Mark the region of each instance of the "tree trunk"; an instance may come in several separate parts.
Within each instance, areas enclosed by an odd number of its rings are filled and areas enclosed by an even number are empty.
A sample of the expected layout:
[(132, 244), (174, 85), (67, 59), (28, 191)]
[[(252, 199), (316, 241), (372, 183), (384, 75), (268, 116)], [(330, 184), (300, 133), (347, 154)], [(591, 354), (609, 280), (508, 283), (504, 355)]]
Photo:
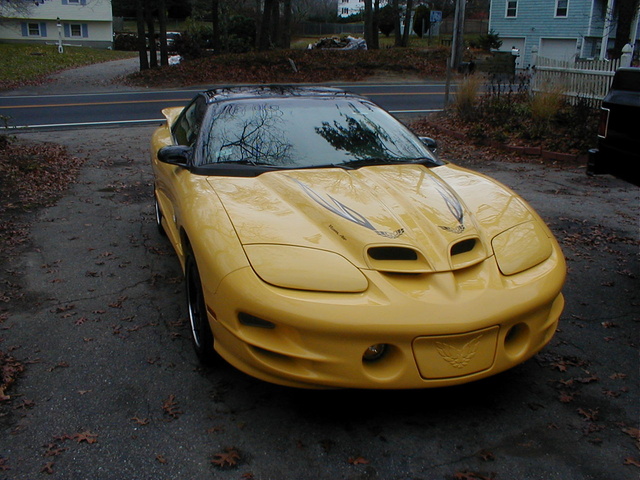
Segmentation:
[(273, 6), (274, 0), (264, 0), (264, 4), (262, 18), (260, 24), (260, 28), (258, 44), (258, 50), (264, 51), (269, 49), (270, 45), (270, 39), (271, 33), (270, 31), (272, 24), (271, 16), (273, 11)]
[(140, 65), (140, 70), (146, 70), (150, 68), (147, 54), (145, 34), (144, 7), (143, 2), (145, 0), (137, 0), (136, 5), (136, 18), (138, 37), (138, 46)]
[(372, 49), (379, 49), (379, 0), (374, 0), (373, 8), (372, 25)]
[(373, 48), (373, 17), (372, 0), (364, 0), (364, 35), (368, 50), (369, 49)]
[(160, 53), (160, 66), (167, 66), (168, 64), (167, 30), (166, 13), (166, 0), (157, 0), (158, 9), (159, 29)]
[(292, 11), (292, 0), (283, 0), (283, 9), (282, 28), (281, 43), (281, 47), (285, 49), (289, 49), (291, 45), (291, 33)]
[(147, 26), (148, 34), (149, 56), (149, 64), (151, 68), (157, 68), (158, 66), (155, 29), (153, 12), (150, 0), (146, 0), (144, 10), (145, 8), (145, 19)]
[(404, 27), (402, 38), (402, 47), (408, 47), (409, 42), (409, 38), (411, 17), (413, 5), (413, 0), (407, 0), (405, 16)]
[(219, 0), (211, 0), (212, 22), (212, 38), (214, 50), (216, 53), (220, 53), (222, 51), (221, 38), (220, 23)]
[(394, 31), (394, 46), (399, 47), (401, 46), (402, 42), (401, 19), (400, 21), (401, 14), (399, 4), (399, 0), (393, 0), (393, 5)]
[(271, 16), (270, 41), (270, 48), (275, 46), (279, 46), (281, 34), (280, 9), (280, 0), (273, 0)]
[(617, 31), (614, 46), (611, 52), (611, 58), (620, 58), (622, 53), (622, 49), (626, 44), (631, 42), (630, 36), (633, 23), (638, 21), (637, 11), (639, 7), (639, 0), (620, 0), (616, 2), (617, 12)]

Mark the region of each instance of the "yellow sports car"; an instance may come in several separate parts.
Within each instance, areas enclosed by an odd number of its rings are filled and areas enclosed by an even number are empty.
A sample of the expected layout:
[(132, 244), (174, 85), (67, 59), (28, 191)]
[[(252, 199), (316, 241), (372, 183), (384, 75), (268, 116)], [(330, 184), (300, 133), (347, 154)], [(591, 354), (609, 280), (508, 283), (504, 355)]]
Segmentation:
[(439, 160), (432, 151), (434, 142), (418, 138), (393, 117), (367, 99), (333, 88), (271, 87), (238, 87), (212, 90), (199, 94), (187, 107), (164, 109), (167, 122), (154, 133), (151, 144), (157, 226), (168, 236), (184, 269), (190, 326), (197, 356), (206, 363), (219, 355), (240, 370), (265, 381), (301, 388), (374, 388), (397, 389), (446, 386), (480, 379), (513, 367), (540, 351), (553, 337), (564, 303), (561, 291), (567, 271), (562, 252), (547, 226), (521, 197), (487, 177)]

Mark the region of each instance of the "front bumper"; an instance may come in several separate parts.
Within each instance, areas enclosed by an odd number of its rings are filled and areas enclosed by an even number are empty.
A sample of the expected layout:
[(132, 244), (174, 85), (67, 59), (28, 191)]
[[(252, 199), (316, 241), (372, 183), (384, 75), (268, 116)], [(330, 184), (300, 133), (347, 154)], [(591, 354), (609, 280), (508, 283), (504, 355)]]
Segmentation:
[[(268, 382), (302, 388), (360, 388), (399, 389), (437, 387), (464, 383), (496, 374), (527, 360), (547, 344), (555, 332), (564, 304), (561, 288), (564, 281), (565, 264), (557, 250), (549, 260), (523, 273), (509, 277), (500, 276), (493, 258), (464, 271), (422, 275), (390, 275), (366, 270), (370, 286), (366, 292), (355, 294), (318, 293), (284, 289), (265, 284), (247, 267), (228, 275), (215, 293), (206, 293), (211, 326), (216, 340), (215, 347), (222, 357), (241, 371)], [(363, 361), (363, 354), (369, 346), (382, 343), (388, 346), (385, 355), (376, 361)], [(249, 314), (269, 322), (273, 328), (246, 325), (239, 321), (239, 313)]]

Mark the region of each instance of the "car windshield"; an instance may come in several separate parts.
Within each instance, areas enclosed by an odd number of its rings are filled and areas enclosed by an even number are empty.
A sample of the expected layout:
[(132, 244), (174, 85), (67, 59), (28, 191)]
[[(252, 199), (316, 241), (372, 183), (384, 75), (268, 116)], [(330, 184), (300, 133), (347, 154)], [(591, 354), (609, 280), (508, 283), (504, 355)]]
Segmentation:
[(342, 98), (320, 97), (264, 98), (222, 102), (214, 108), (209, 121), (210, 128), (204, 131), (197, 166), (204, 167), (212, 165), (233, 163), (265, 166), (276, 168), (308, 168), (330, 166), (349, 168), (390, 163), (424, 163), (432, 166), (441, 164), (421, 141), (390, 114), (368, 101), (347, 96)]

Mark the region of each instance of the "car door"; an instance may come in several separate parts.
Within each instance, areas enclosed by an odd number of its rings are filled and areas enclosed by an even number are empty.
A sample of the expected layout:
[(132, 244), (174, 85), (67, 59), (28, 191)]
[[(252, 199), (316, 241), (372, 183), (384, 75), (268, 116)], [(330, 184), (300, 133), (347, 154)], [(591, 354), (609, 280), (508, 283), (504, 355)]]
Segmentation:
[[(181, 214), (184, 208), (184, 203), (191, 195), (192, 188), (191, 173), (188, 168), (167, 164), (162, 164), (157, 173), (156, 182), (156, 194), (159, 202), (169, 231), (167, 232), (173, 245), (179, 244), (179, 229)], [(198, 95), (190, 104), (185, 107), (171, 127), (170, 132), (173, 144), (187, 146), (195, 148), (207, 108), (206, 98), (202, 95)]]

